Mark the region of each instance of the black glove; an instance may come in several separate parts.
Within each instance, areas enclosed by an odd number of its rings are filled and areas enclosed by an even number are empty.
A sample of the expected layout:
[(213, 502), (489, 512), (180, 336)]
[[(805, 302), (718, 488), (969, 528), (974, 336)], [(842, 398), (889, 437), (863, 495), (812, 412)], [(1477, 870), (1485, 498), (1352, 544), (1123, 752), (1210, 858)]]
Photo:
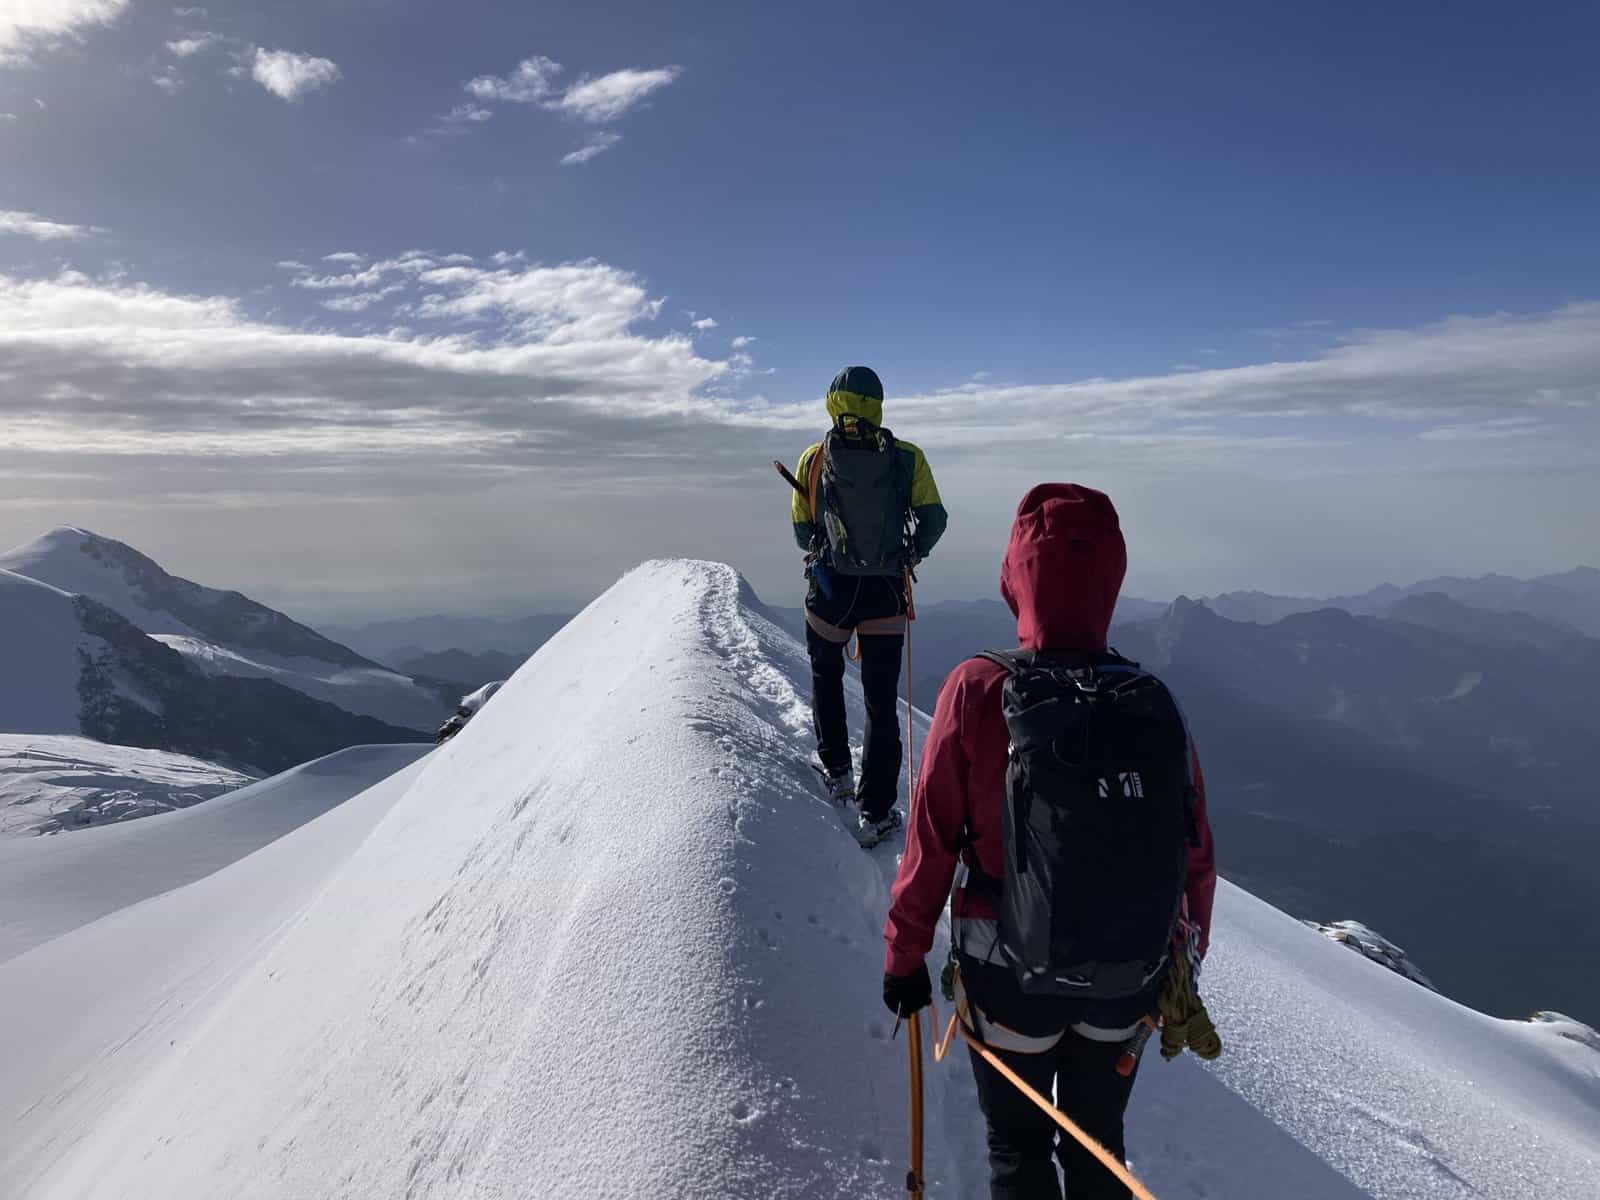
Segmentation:
[(925, 964), (919, 964), (915, 971), (906, 975), (885, 974), (883, 985), (883, 1000), (888, 1009), (898, 1017), (907, 1017), (931, 1003), (932, 993), (931, 979)]

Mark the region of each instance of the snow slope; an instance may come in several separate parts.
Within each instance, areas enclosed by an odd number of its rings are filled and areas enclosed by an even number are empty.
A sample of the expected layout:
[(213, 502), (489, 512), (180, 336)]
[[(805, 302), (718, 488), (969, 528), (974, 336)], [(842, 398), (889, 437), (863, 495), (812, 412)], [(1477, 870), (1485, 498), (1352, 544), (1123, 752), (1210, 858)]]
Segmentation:
[(104, 642), (85, 631), (71, 593), (0, 568), (0, 730), (21, 733), (78, 733), (81, 702), (78, 692), (81, 670), (80, 649), (92, 654), (104, 651)]
[[(18, 1197), (896, 1197), (904, 1194), (905, 1054), (879, 1001), (882, 921), (894, 856), (861, 853), (811, 787), (805, 651), (767, 619), (731, 568), (669, 561), (635, 570), (548, 643), (457, 738), (409, 769), (226, 869), (62, 935), (0, 966), (0, 1176)], [(1129, 1123), (1134, 1165), (1163, 1198), (1582, 1197), (1600, 1174), (1600, 1054), (1549, 1029), (1491, 1021), (1412, 985), (1225, 885), (1206, 985), (1230, 1050), (1217, 1069), (1147, 1060)], [(968, 1198), (985, 1190), (981, 1125), (964, 1062), (929, 1068), (929, 1195)]]
[(0, 556), (0, 568), (97, 600), (145, 632), (172, 647), (205, 673), (271, 679), (356, 714), (373, 717), (404, 729), (430, 731), (449, 710), (448, 700), (416, 681), (373, 662), (241, 594), (204, 587), (168, 573), (155, 562), (125, 544), (82, 529), (63, 526)]
[[(205, 804), (125, 824), (86, 831), (71, 837), (20, 839), (0, 844), (0, 963), (62, 934), (145, 899), (184, 886), (238, 860), (295, 829), (420, 758), (431, 747), (420, 744), (351, 747), (256, 783), (242, 776), (228, 794)], [(82, 743), (91, 750), (118, 756), (136, 755), (183, 761), (181, 757), (108, 746), (81, 739), (47, 739)]]
[[(3, 841), (17, 836), (60, 832), (119, 822), (188, 807), (253, 782), (253, 777), (214, 763), (166, 751), (111, 745), (75, 736), (0, 734), (0, 862), (4, 861)], [(0, 923), (10, 914), (0, 903)], [(6, 877), (0, 872), (0, 890)]]

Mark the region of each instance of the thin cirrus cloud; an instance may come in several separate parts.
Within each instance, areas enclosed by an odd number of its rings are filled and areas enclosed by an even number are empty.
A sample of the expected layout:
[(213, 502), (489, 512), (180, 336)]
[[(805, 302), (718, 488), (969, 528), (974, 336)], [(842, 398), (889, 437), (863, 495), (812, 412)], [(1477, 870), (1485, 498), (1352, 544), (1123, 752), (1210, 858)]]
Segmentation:
[(564, 165), (580, 165), (615, 147), (622, 140), (621, 135), (611, 131), (600, 131), (595, 134), (581, 147), (563, 156), (560, 162)]
[(296, 103), (310, 93), (330, 86), (341, 78), (340, 68), (331, 60), (303, 53), (256, 47), (251, 62), (251, 77), (271, 93), (290, 103)]
[(36, 52), (50, 49), (68, 39), (79, 37), (93, 27), (111, 25), (128, 9), (128, 0), (8, 0), (0, 5), (0, 65), (28, 62)]
[(100, 231), (95, 227), (64, 223), (45, 219), (29, 212), (10, 210), (0, 210), (0, 235), (16, 235), (44, 242), (82, 239)]
[[(457, 106), (436, 121), (431, 132), (456, 135), (492, 117), (494, 104), (531, 105), (593, 125), (607, 125), (620, 119), (650, 96), (677, 81), (683, 69), (673, 65), (649, 69), (626, 68), (597, 76), (584, 76), (570, 84), (562, 86), (563, 65), (545, 56), (535, 55), (522, 60), (508, 75), (479, 75), (461, 85), (472, 101)], [(560, 160), (565, 165), (580, 165), (617, 146), (622, 137), (613, 131), (601, 129)]]
[(166, 42), (166, 48), (170, 54), (181, 59), (195, 56), (204, 52), (217, 44), (222, 40), (219, 35), (208, 32), (190, 33), (181, 38)]

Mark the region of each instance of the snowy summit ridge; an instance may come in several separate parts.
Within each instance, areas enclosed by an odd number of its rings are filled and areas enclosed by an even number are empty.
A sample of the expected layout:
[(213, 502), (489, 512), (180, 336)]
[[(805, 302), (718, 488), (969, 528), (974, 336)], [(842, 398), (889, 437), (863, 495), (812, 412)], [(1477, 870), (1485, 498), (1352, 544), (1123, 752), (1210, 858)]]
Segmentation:
[[(633, 570), (539, 651), (457, 737), (412, 767), (218, 872), (53, 938), (0, 965), (0, 1176), (24, 1198), (481, 1196), (892, 1197), (904, 1194), (905, 1053), (878, 998), (891, 853), (862, 854), (810, 781), (805, 651), (766, 616), (735, 571), (715, 563), (669, 561)], [(1556, 1030), (1494, 1021), (1414, 986), (1224, 884), (1204, 987), (1229, 1048), (1216, 1070), (1148, 1058), (1129, 1120), (1133, 1166), (1162, 1198), (1225, 1194), (1233, 1200), (1581, 1196), (1600, 1165), (1600, 1055)], [(970, 1198), (984, 1189), (983, 1133), (964, 1061), (929, 1068), (929, 1196)]]
[(446, 699), (408, 677), (394, 672), (239, 592), (209, 588), (170, 574), (152, 559), (119, 541), (76, 527), (62, 525), (0, 557), (0, 569), (102, 605), (135, 628), (182, 655), (193, 667), (208, 675), (270, 680), (359, 716), (374, 718), (403, 729), (429, 731), (449, 708)]

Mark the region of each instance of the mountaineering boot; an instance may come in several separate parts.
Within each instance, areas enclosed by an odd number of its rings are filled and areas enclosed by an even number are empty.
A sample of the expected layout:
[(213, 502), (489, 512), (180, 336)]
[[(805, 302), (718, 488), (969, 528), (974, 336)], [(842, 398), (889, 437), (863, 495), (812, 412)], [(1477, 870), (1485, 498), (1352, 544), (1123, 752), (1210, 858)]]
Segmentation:
[(898, 809), (891, 808), (887, 813), (880, 817), (874, 818), (863, 812), (859, 816), (856, 834), (857, 841), (865, 849), (869, 849), (881, 843), (903, 827), (903, 819)]
[(853, 770), (849, 765), (839, 772), (829, 771), (817, 756), (813, 754), (810, 764), (821, 780), (825, 792), (834, 804), (845, 805), (855, 800), (856, 788)]

